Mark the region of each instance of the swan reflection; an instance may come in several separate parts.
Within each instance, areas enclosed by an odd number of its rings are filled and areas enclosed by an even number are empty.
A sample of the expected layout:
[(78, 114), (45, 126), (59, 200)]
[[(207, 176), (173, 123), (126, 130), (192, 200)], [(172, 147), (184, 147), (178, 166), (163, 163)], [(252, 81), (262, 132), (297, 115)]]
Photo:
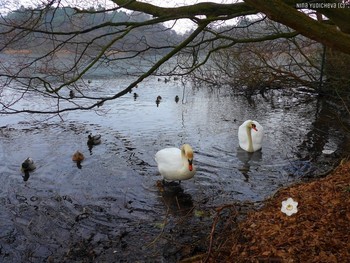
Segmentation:
[(262, 158), (262, 151), (250, 152), (248, 152), (239, 147), (237, 149), (237, 157), (240, 162), (241, 162), (241, 166), (239, 166), (238, 170), (242, 173), (245, 178), (245, 182), (249, 180), (249, 175), (251, 162), (261, 162)]
[(157, 181), (157, 186), (161, 195), (161, 198), (168, 211), (172, 214), (177, 215), (185, 215), (189, 213), (193, 208), (193, 203), (192, 196), (189, 194), (184, 192), (184, 190), (181, 185), (181, 183), (173, 182), (168, 182), (164, 183), (161, 181)]

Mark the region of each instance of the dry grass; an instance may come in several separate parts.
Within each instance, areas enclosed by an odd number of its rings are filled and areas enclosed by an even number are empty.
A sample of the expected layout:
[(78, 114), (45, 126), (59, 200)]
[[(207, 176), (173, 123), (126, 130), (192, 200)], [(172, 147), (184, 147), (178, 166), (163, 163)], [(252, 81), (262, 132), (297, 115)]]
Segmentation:
[[(186, 262), (306, 262), (310, 263), (315, 262), (350, 262), (350, 162), (341, 165), (327, 177), (310, 182), (297, 184), (279, 191), (271, 198), (266, 201), (262, 209), (248, 213), (244, 220), (239, 223), (223, 238), (222, 234), (218, 237), (221, 241), (217, 242), (207, 255), (203, 255)], [(298, 202), (298, 212), (292, 216), (288, 216), (281, 212), (281, 202), (290, 197)], [(231, 220), (234, 225), (235, 220)]]

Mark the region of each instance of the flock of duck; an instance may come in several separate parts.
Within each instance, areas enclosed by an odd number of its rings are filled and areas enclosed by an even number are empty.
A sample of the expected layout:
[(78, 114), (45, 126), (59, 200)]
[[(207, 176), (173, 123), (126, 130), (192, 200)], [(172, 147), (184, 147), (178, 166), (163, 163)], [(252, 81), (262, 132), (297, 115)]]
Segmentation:
[[(30, 175), (29, 172), (35, 171), (36, 167), (36, 166), (32, 158), (28, 157), (22, 162), (21, 166), (21, 170), (24, 175), (23, 177), (24, 181), (28, 180)], [(89, 147), (90, 150), (93, 146), (101, 144), (101, 135), (92, 135), (91, 132), (88, 136), (87, 144)], [(82, 167), (81, 163), (84, 161), (85, 157), (80, 151), (76, 151), (72, 156), (72, 161), (76, 163), (78, 168), (81, 169)]]
[[(162, 100), (162, 97), (159, 95), (158, 95), (155, 102), (156, 102), (157, 108)], [(136, 92), (135, 92), (133, 95), (135, 101), (139, 96)], [(179, 101), (179, 97), (177, 94), (175, 97), (175, 102), (178, 103)]]
[[(183, 144), (180, 149), (175, 147), (165, 148), (158, 151), (155, 155), (155, 161), (157, 162), (158, 170), (162, 177), (163, 181), (179, 181), (191, 179), (196, 174), (196, 168), (194, 164), (194, 152), (192, 148), (189, 144)], [(263, 127), (256, 121), (252, 120), (248, 120), (239, 126), (238, 133), (239, 147), (250, 153), (261, 150), (264, 134)], [(36, 166), (32, 158), (28, 157), (21, 165), (21, 170), (24, 174), (24, 181), (29, 180), (29, 172), (35, 170)], [(101, 135), (93, 135), (89, 133), (87, 143), (89, 147), (101, 144)], [(77, 163), (77, 167), (81, 169), (81, 163), (85, 159), (84, 154), (77, 150), (72, 157), (72, 161)]]

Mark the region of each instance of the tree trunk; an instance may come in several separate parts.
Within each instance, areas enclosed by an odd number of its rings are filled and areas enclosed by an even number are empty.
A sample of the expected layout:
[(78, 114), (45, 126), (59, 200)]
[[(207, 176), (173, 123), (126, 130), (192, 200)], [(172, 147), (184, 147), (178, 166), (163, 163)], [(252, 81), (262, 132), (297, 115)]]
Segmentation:
[(339, 95), (345, 100), (344, 94), (345, 95), (350, 86), (350, 55), (342, 53), (332, 49), (327, 49), (326, 56), (324, 71), (326, 83), (325, 89), (329, 91), (333, 90), (333, 94), (335, 92)]

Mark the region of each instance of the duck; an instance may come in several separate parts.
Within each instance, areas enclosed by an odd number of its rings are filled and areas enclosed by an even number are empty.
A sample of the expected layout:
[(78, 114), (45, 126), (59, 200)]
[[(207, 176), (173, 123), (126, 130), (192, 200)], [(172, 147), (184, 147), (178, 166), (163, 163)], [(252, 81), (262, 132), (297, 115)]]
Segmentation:
[(243, 124), (239, 126), (238, 133), (239, 147), (248, 152), (253, 152), (261, 150), (264, 135), (264, 131), (263, 128), (257, 121), (253, 120), (246, 120)]
[(193, 163), (194, 157), (194, 153), (192, 147), (188, 144), (181, 145), (181, 149), (175, 147), (167, 148), (158, 151), (155, 155), (155, 159), (157, 163), (158, 169), (164, 181), (179, 181), (191, 179), (196, 173), (196, 168)]
[(72, 161), (77, 162), (82, 162), (85, 158), (83, 154), (84, 153), (79, 152), (81, 151), (77, 151), (73, 154), (72, 159)]
[(177, 94), (175, 97), (175, 102), (178, 103), (179, 101), (179, 96)]
[(21, 170), (24, 174), (23, 178), (25, 182), (26, 181), (29, 179), (29, 172), (35, 170), (36, 168), (36, 166), (32, 158), (30, 157), (29, 157), (23, 161), (21, 165)]
[(93, 136), (91, 132), (88, 136), (88, 139), (87, 144), (91, 146), (92, 145), (97, 145), (101, 143), (101, 135), (98, 134)]
[(162, 99), (162, 97), (161, 96), (157, 96), (156, 101), (156, 103), (157, 107), (158, 107)]
[(83, 154), (84, 153), (79, 152), (81, 151), (77, 151), (73, 154), (72, 159), (72, 161), (77, 163), (77, 166), (80, 170), (82, 168), (81, 163), (85, 158)]

